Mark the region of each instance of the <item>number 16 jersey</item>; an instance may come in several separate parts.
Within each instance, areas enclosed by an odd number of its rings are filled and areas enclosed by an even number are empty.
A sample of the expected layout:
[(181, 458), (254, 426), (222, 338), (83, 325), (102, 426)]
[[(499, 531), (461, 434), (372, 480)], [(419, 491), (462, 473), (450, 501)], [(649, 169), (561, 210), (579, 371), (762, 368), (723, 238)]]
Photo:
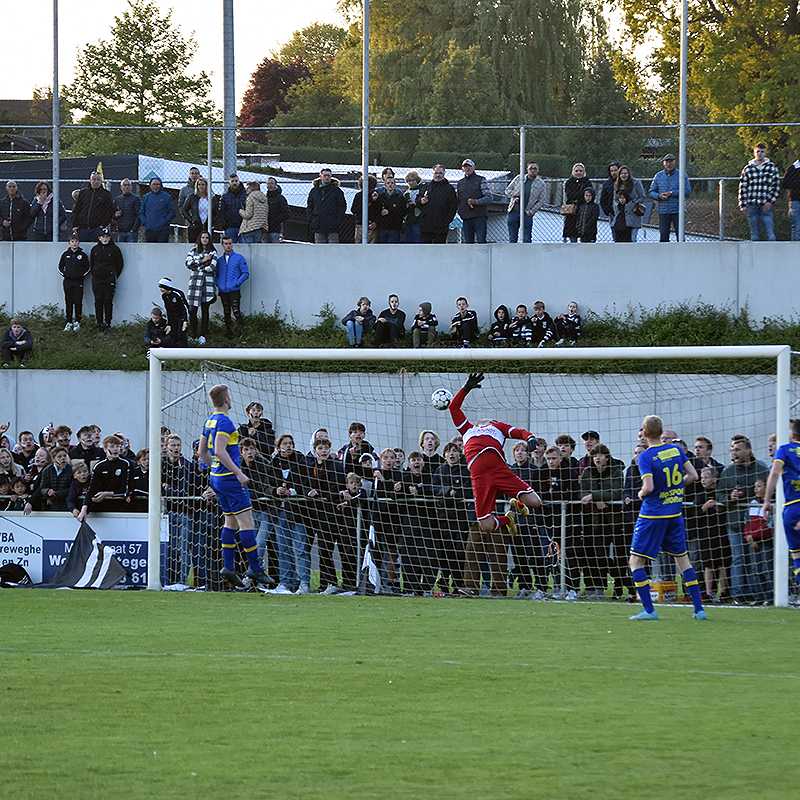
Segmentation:
[(638, 462), (641, 478), (649, 475), (653, 478), (654, 490), (644, 498), (639, 515), (645, 519), (660, 519), (678, 517), (683, 513), (684, 487), (684, 464), (688, 460), (683, 450), (674, 444), (669, 443), (650, 447), (638, 456)]

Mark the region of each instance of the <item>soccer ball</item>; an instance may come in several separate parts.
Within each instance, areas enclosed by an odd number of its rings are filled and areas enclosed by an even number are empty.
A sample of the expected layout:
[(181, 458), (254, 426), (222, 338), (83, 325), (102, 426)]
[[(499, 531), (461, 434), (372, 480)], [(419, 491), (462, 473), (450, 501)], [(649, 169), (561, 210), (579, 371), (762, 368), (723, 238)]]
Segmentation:
[(441, 411), (446, 410), (449, 406), (452, 399), (452, 394), (447, 388), (437, 388), (432, 394), (431, 399), (431, 403), (434, 409)]

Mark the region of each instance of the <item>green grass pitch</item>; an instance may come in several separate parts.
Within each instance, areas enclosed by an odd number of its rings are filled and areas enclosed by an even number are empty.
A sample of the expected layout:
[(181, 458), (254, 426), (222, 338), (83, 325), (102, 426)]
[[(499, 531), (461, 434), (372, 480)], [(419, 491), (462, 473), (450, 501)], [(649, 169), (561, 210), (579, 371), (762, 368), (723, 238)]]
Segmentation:
[(0, 725), (0, 776), (15, 798), (284, 798), (479, 799), (696, 797), (701, 798), (785, 798), (796, 796), (798, 653), (799, 614), (791, 610), (711, 609), (709, 623), (695, 623), (688, 608), (665, 608), (659, 623), (628, 623), (631, 607), (614, 604), (545, 604), (532, 602), (315, 597), (289, 598), (253, 595), (10, 590), (0, 593)]

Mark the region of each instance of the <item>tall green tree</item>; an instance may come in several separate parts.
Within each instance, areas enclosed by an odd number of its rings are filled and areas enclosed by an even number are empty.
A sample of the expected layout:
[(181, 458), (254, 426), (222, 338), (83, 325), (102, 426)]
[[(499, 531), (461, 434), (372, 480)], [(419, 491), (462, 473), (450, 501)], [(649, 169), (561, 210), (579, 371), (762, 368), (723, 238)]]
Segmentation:
[[(126, 9), (114, 19), (108, 38), (86, 45), (77, 55), (74, 80), (66, 89), (66, 98), (81, 123), (129, 126), (203, 126), (219, 120), (211, 97), (210, 77), (204, 71), (192, 72), (191, 67), (196, 47), (196, 39), (183, 33), (173, 20), (172, 10), (162, 11), (158, 3), (147, 0), (129, 0)], [(204, 151), (205, 134), (135, 131), (120, 133), (105, 131), (87, 131), (71, 136), (73, 149), (94, 153), (125, 152), (133, 149), (164, 155), (179, 153), (189, 155)]]
[(293, 33), (288, 42), (281, 47), (275, 55), (276, 60), (284, 64), (290, 64), (294, 63), (303, 65), (312, 76), (330, 68), (339, 50), (345, 42), (347, 35), (346, 29), (329, 23), (315, 23)]

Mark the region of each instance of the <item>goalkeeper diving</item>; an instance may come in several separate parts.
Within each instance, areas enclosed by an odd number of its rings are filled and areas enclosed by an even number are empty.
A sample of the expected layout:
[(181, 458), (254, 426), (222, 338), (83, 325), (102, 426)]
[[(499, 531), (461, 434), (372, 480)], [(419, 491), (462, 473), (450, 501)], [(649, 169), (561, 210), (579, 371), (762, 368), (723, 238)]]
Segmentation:
[[(531, 487), (513, 472), (506, 462), (503, 449), (508, 438), (526, 441), (530, 453), (536, 448), (536, 436), (525, 429), (495, 420), (481, 419), (472, 423), (463, 412), (461, 406), (468, 393), (481, 387), (484, 373), (471, 373), (463, 387), (455, 394), (448, 406), (454, 425), (462, 436), (464, 451), (471, 480), (475, 502), (475, 513), (481, 531), (488, 532), (504, 529), (513, 536), (517, 533), (517, 516), (527, 516), (531, 508), (536, 508), (542, 505), (541, 499)], [(511, 510), (504, 514), (497, 514), (494, 509), (499, 494), (510, 498)]]

